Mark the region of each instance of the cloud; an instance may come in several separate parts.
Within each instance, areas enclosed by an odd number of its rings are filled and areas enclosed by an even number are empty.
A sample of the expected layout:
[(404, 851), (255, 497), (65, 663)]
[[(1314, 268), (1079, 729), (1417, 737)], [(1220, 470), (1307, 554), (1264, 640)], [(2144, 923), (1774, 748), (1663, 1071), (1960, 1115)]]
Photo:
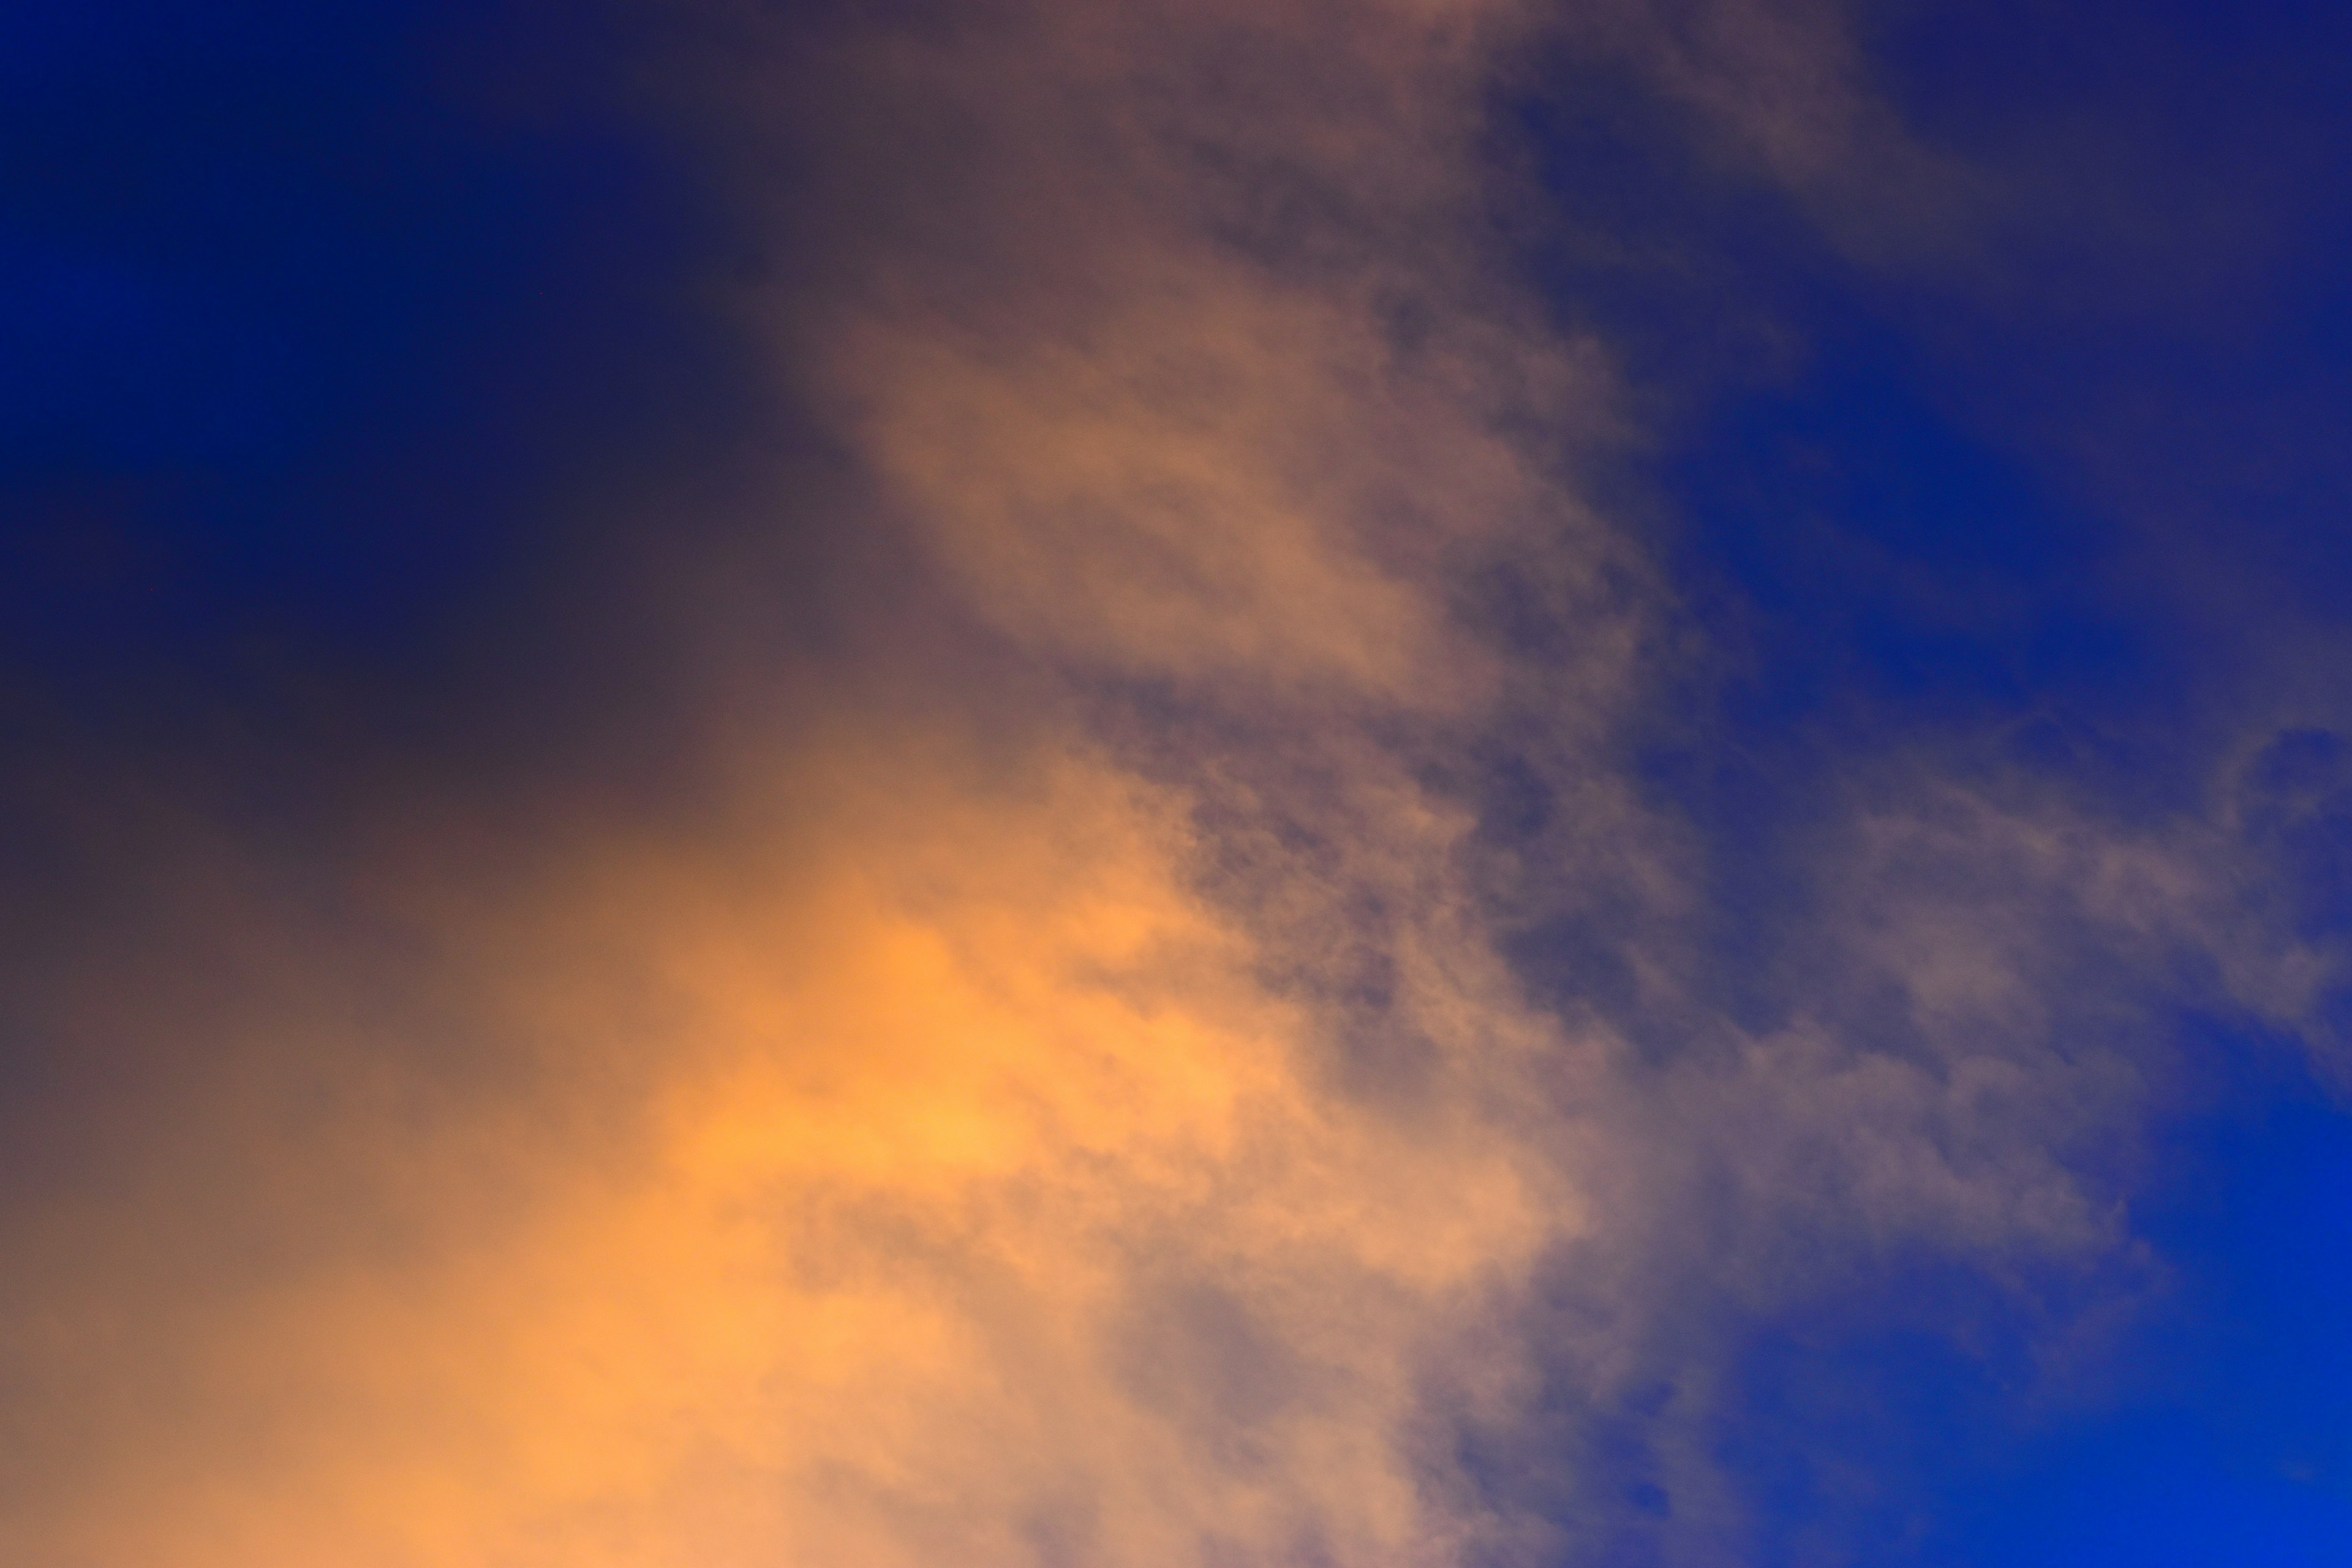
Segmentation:
[[(786, 526), (896, 534), (915, 575), (835, 612), (879, 637), (922, 604), (956, 626), (835, 687), (821, 667), (715, 669), (710, 691), (774, 690), (772, 735), (713, 709), (714, 790), (659, 826), (373, 805), (360, 848), (331, 859), (279, 855), (173, 803), (156, 813), (164, 860), (117, 868), (111, 923), (84, 935), (28, 1003), (93, 1080), (76, 1113), (107, 1151), (14, 1205), (5, 1323), (17, 1436), (47, 1456), (0, 1512), (10, 1553), (37, 1562), (142, 1563), (1150, 1563), (1293, 1554), (1365, 1563), (1452, 1556), (1504, 1528), (1454, 1504), (1409, 1458), (1419, 1389), (1435, 1366), (1470, 1385), (1511, 1365), (1466, 1346), (1539, 1249), (1588, 1218), (1533, 1135), (1529, 1076), (1570, 1047), (1486, 947), (1459, 858), (1475, 817), (1413, 778), (1413, 760), (1494, 700), (1498, 655), (1451, 603), (1452, 585), (1530, 537), (1558, 538), (1549, 587), (1568, 595), (1610, 549), (1527, 431), (1592, 400), (1590, 356), (1547, 339), (1448, 242), (1404, 242), (1431, 214), (1475, 205), (1455, 174), (1477, 85), (1460, 16), (1011, 16), (940, 36), (853, 37), (841, 177), (883, 211), (839, 214), (822, 277), (777, 300), (780, 363), (868, 484), (871, 504)], [(853, 135), (919, 124), (930, 107), (971, 127), (960, 189), (927, 190), (937, 144), (897, 166)], [(1593, 637), (1591, 704), (1612, 701), (1631, 636)], [(1229, 72), (1335, 50), (1312, 71)], [(1132, 705), (1151, 686), (1173, 707), (1164, 728)]]
[[(1819, 911), (1780, 934), (1776, 1018), (1735, 1020), (1705, 982), (1693, 837), (1643, 795), (1624, 739), (1685, 626), (1657, 571), (1580, 488), (1580, 465), (1625, 434), (1603, 346), (1560, 333), (1510, 271), (1484, 142), (1488, 91), (1535, 22), (1514, 5), (1018, 6), (725, 34), (736, 58), (687, 69), (700, 119), (774, 237), (776, 282), (739, 303), (800, 426), (762, 518), (853, 563), (787, 595), (841, 631), (824, 653), (766, 634), (757, 547), (683, 531), (639, 603), (581, 607), (689, 650), (677, 796), (635, 815), (558, 799), (454, 806), (371, 796), (346, 849), (293, 853), (174, 799), (98, 806), (78, 826), (105, 909), (24, 975), (16, 1017), (58, 1044), (70, 1146), (8, 1205), (0, 1334), (10, 1449), (39, 1457), (0, 1493), (0, 1548), (22, 1562), (175, 1568), (371, 1565), (1499, 1563), (1597, 1556), (1637, 1535), (1680, 1562), (1733, 1551), (1747, 1526), (1737, 1482), (1706, 1457), (1738, 1323), (1834, 1289), (1906, 1247), (2002, 1266), (2105, 1258), (2123, 1246), (2105, 1164), (2141, 1114), (2151, 975), (2205, 955), (2219, 999), (2288, 994), (2262, 943), (2225, 941), (2229, 850), (2199, 827), (2131, 837), (2073, 805), (1905, 774), (1842, 804), (1798, 870)], [(1665, 78), (1804, 181), (1850, 132), (1845, 56), (1825, 25), (1717, 6)], [(1532, 998), (1513, 943), (1559, 921), (1589, 931), (1626, 981), (1615, 997)], [(1641, 1429), (1642, 1456), (1604, 1455), (1610, 1421)]]
[[(102, 1108), (143, 1134), (108, 1184), (18, 1210), (8, 1316), (22, 1437), (48, 1457), (8, 1513), (12, 1547), (37, 1562), (668, 1562), (1035, 1560), (1052, 1539), (1092, 1561), (1122, 1562), (1312, 1537), (1345, 1561), (1408, 1555), (1442, 1530), (1389, 1446), (1412, 1396), (1412, 1357), (1579, 1215), (1570, 1194), (1451, 1088), (1406, 1121), (1355, 1107), (1311, 1077), (1314, 1009), (1264, 984), (1254, 944), (1183, 884), (1190, 834), (1175, 801), (1096, 761), (1054, 758), (991, 783), (846, 737), (818, 766), (781, 760), (763, 799), (711, 843), (568, 845), (544, 886), (402, 885), (388, 902), (432, 950), (408, 974), (263, 924), (235, 943), (270, 954), (210, 1016), (122, 1006), (101, 1026), (132, 1037), (170, 1027), (215, 1079), (197, 1094)], [(516, 1060), (497, 1084), (442, 1074), (406, 1039), (370, 1040), (355, 999), (385, 992)]]

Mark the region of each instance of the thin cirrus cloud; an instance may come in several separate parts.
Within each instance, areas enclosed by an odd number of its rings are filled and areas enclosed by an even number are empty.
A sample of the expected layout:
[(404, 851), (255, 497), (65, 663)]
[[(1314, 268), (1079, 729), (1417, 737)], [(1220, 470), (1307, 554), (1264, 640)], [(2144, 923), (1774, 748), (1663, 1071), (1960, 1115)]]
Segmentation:
[[(1737, 1560), (1759, 1536), (1758, 1504), (1720, 1436), (1738, 1417), (1740, 1328), (1851, 1289), (1888, 1255), (1934, 1256), (2032, 1302), (2063, 1361), (2071, 1291), (2127, 1290), (2140, 1260), (2119, 1206), (2166, 1064), (2151, 1018), (2181, 1000), (2291, 1025), (2311, 1008), (2327, 965), (2255, 898), (2229, 801), (2204, 825), (2120, 827), (2057, 786), (1948, 777), (1926, 755), (1856, 769), (1814, 819), (1805, 911), (1775, 952), (1770, 1007), (1731, 1007), (1708, 982), (1700, 848), (1643, 785), (1630, 732), (1707, 653), (1646, 544), (1587, 481), (1639, 437), (1604, 339), (1564, 331), (1515, 269), (1489, 109), (1521, 61), (1546, 47), (1624, 58), (1811, 200), (1886, 121), (1832, 19), (1720, 5), (1673, 26), (1622, 6), (1566, 26), (1515, 5), (1029, 6), (783, 29), (699, 17), (739, 51), (685, 68), (697, 122), (792, 260), (732, 307), (827, 484), (779, 480), (724, 529), (684, 531), (629, 616), (692, 674), (681, 720), (702, 785), (634, 816), (529, 797), (472, 811), (378, 799), (336, 855), (292, 858), (184, 803), (131, 796), (80, 812), (86, 837), (128, 840), (113, 910), (57, 942), (11, 1005), (82, 1062), (66, 1148), (8, 1204), (0, 1315), (17, 1468), (0, 1492), (0, 1546), (28, 1563), (217, 1565), (1480, 1563)], [(768, 519), (818, 545), (831, 647), (779, 654), (753, 626), (710, 622)], [(1526, 944), (1555, 931), (1601, 931), (1610, 984), (1539, 984)], [(793, 202), (764, 212), (750, 147), (785, 149)], [(1498, 775), (1542, 807), (1497, 823)]]

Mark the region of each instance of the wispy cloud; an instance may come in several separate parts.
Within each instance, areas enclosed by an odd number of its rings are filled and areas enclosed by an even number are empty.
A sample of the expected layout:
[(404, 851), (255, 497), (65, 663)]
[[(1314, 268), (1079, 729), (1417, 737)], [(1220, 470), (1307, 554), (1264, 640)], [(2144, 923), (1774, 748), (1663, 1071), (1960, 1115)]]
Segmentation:
[[(684, 543), (646, 597), (696, 670), (694, 802), (639, 816), (383, 807), (348, 855), (290, 862), (194, 814), (154, 816), (163, 858), (121, 877), (122, 919), (77, 935), (14, 1004), (81, 1062), (76, 1154), (10, 1205), (0, 1319), (11, 1448), (40, 1457), (0, 1493), (0, 1547), (23, 1562), (103, 1564), (814, 1564), (1533, 1563), (1646, 1541), (1668, 1561), (1722, 1561), (1746, 1526), (1706, 1437), (1732, 1322), (1806, 1299), (1895, 1250), (2085, 1269), (2129, 1251), (2114, 1204), (2153, 1071), (2152, 997), (2294, 1013), (2316, 960), (2236, 931), (2230, 824), (2125, 831), (2054, 795), (1950, 783), (1916, 758), (1858, 781), (1806, 853), (1804, 912), (1771, 949), (1775, 1019), (1734, 1018), (1701, 976), (1691, 835), (1644, 792), (1625, 738), (1689, 629), (1655, 569), (1582, 479), (1625, 427), (1605, 345), (1564, 333), (1513, 270), (1488, 99), (1540, 21), (1515, 5), (1298, 5), (1027, 6), (730, 32), (740, 58), (685, 73), (778, 248), (780, 282), (737, 302), (828, 477), (782, 481), (753, 509), (843, 568), (821, 580), (829, 649), (778, 654), (736, 569)], [(1680, 29), (1619, 14), (1601, 31), (1799, 186), (1849, 154), (1872, 110), (1829, 19), (1717, 5)], [(1580, 919), (1622, 981), (1607, 999), (1533, 995), (1514, 944)]]

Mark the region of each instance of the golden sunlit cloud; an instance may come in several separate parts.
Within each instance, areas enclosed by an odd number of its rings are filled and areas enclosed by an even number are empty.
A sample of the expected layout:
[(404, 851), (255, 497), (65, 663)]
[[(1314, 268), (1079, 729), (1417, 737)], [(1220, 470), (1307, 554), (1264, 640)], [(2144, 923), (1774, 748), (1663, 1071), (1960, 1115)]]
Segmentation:
[[(809, 163), (814, 260), (740, 313), (851, 481), (813, 518), (774, 495), (776, 523), (887, 561), (828, 606), (870, 668), (762, 659), (689, 593), (663, 611), (713, 662), (709, 687), (775, 725), (695, 714), (719, 782), (690, 809), (624, 823), (557, 812), (455, 822), (391, 806), (368, 846), (283, 892), (259, 853), (217, 825), (169, 824), (136, 921), (39, 979), (42, 1016), (126, 1085), (87, 1115), (99, 1154), (5, 1215), (0, 1357), (23, 1473), (0, 1483), (0, 1559), (47, 1568), (1223, 1568), (1242, 1563), (1392, 1568), (1537, 1561), (1546, 1536), (1478, 1491), (1430, 1420), (1504, 1424), (1532, 1397), (1531, 1301), (1574, 1321), (1539, 1352), (1595, 1389), (1645, 1377), (1643, 1314), (1694, 1273), (1648, 1231), (1718, 1158), (1741, 1218), (1793, 1205), (1872, 1236), (1953, 1230), (1976, 1245), (2091, 1246), (2100, 1233), (2059, 1161), (1997, 1134), (2052, 1081), (2092, 1104), (2107, 1082), (2005, 1040), (2033, 1036), (2034, 942), (2066, 888), (2113, 880), (2068, 916), (2152, 930), (2205, 895), (2165, 846), (2074, 852), (2062, 813), (1979, 813), (1958, 835), (2015, 896), (2000, 930), (1906, 889), (1903, 868), (1940, 853), (1933, 810), (1884, 812), (1849, 847), (1866, 915), (1849, 984), (1898, 994), (1929, 1042), (1926, 1067), (1864, 1056), (1815, 1016), (1753, 1039), (1685, 994), (1673, 925), (1690, 907), (1674, 834), (1643, 815), (1612, 749), (1671, 613), (1634, 547), (1579, 494), (1577, 459), (1622, 434), (1605, 354), (1553, 327), (1497, 256), (1512, 194), (1481, 161), (1489, 92), (1537, 30), (1517, 5), (1015, 5), (890, 24), (831, 22), (695, 88)], [(1668, 85), (1811, 178), (1860, 121), (1826, 21), (1779, 26), (1728, 5), (1668, 54)], [(1593, 1013), (1536, 1005), (1506, 956), (1511, 930), (1581, 898), (1650, 923), (1626, 989), (1707, 1047), (1655, 1074)], [(1503, 727), (1557, 807), (1553, 825), (1502, 847), (1442, 763)], [(1738, 1289), (1774, 1289), (1761, 1220), (1721, 1248)], [(1584, 21), (1635, 55), (1666, 48), (1645, 10), (1601, 7)]]
[[(474, 1027), (534, 1042), (544, 1086), (436, 1106), (429, 1084), (392, 1084), (304, 1129), (283, 1082), (236, 1085), (246, 1146), (227, 1194), (209, 1148), (172, 1152), (166, 1187), (62, 1214), (71, 1256), (12, 1311), (56, 1384), (135, 1412), (168, 1383), (174, 1409), (111, 1428), (110, 1447), (55, 1479), (77, 1506), (11, 1523), (34, 1561), (471, 1563), (1032, 1562), (1050, 1536), (1089, 1561), (1145, 1563), (1294, 1535), (1355, 1561), (1409, 1557), (1447, 1529), (1398, 1464), (1418, 1357), (1464, 1329), (1545, 1237), (1578, 1223), (1574, 1203), (1457, 1089), (1403, 1121), (1349, 1105), (1307, 1073), (1314, 1008), (1268, 993), (1252, 942), (1184, 885), (1194, 844), (1177, 802), (1084, 758), (984, 792), (894, 758), (835, 756), (785, 814), (693, 850), (586, 846), (558, 881), (493, 914), (444, 924), (447, 985)], [(165, 1306), (100, 1325), (86, 1313), (128, 1281), (76, 1274), (224, 1201), (293, 1208), (330, 1200), (380, 1234), (248, 1269), (216, 1257), (125, 1259)], [(327, 1045), (251, 996), (232, 1025), (281, 1034), (264, 1057)]]

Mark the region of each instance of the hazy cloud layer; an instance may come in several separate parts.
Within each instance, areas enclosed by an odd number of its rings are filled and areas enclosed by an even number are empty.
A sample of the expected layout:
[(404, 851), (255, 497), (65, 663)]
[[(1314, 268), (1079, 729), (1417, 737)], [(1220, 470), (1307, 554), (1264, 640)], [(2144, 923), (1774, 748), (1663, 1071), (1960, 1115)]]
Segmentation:
[[(2061, 793), (1897, 756), (1860, 768), (1806, 848), (1804, 897), (1759, 963), (1769, 1008), (1731, 1009), (1706, 977), (1693, 836), (1640, 783), (1628, 730), (1695, 661), (1686, 616), (1583, 476), (1631, 432), (1604, 343), (1565, 335), (1516, 273), (1493, 96), (1538, 47), (1625, 58), (1810, 199), (1885, 149), (1885, 126), (1833, 16), (1737, 5), (1549, 18), (1516, 5), (1010, 5), (872, 20), (694, 16), (676, 79), (779, 259), (731, 308), (773, 371), (782, 476), (725, 530), (688, 530), (621, 625), (684, 663), (695, 792), (646, 814), (386, 804), (333, 856), (276, 848), (173, 799), (102, 802), (75, 826), (104, 904), (15, 977), (14, 1018), (71, 1066), (56, 1148), (31, 1152), (1, 1233), (0, 1360), (16, 1470), (0, 1489), (0, 1554), (96, 1568), (301, 1564), (1380, 1565), (1738, 1560), (1753, 1527), (1719, 1443), (1740, 1327), (1928, 1255), (2026, 1301), (2055, 1361), (2084, 1320), (2076, 1297), (2127, 1291), (2137, 1254), (2118, 1207), (2168, 1060), (2160, 1003), (2299, 1019), (2324, 985), (2326, 956), (2248, 890), (2294, 801), (2240, 789), (2195, 819), (2123, 828)], [(769, 531), (826, 564), (797, 595), (832, 633), (823, 652), (763, 634), (753, 575)], [(1583, 931), (1589, 969), (1538, 984), (1528, 944)]]

